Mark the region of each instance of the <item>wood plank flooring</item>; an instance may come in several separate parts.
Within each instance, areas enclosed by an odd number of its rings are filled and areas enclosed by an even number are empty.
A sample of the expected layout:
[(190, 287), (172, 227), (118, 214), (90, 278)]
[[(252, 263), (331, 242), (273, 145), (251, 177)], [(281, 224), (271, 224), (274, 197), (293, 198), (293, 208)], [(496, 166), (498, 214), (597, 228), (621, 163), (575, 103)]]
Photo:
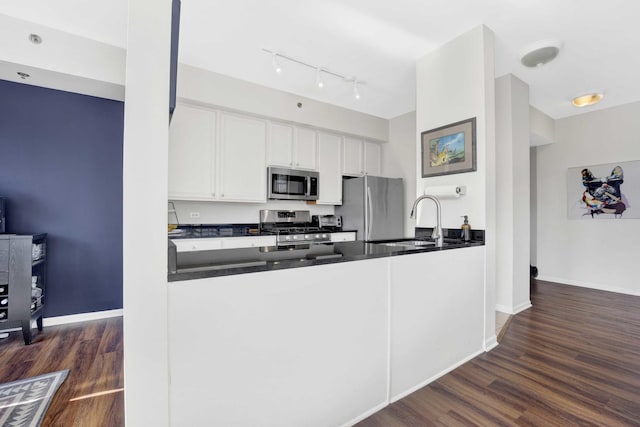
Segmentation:
[(16, 380), (69, 368), (68, 376), (55, 395), (42, 423), (42, 427), (115, 427), (124, 426), (124, 395), (122, 317), (61, 326), (45, 327), (43, 332), (35, 336), (31, 346), (25, 346), (20, 332), (12, 332), (9, 338), (0, 341), (0, 383)]
[(434, 382), (382, 410), (357, 425), (361, 427), (372, 427), (500, 425), (513, 426), (640, 426), (640, 297), (631, 296), (539, 281), (532, 281), (532, 308), (513, 317), (508, 330), (497, 348), (476, 358)]

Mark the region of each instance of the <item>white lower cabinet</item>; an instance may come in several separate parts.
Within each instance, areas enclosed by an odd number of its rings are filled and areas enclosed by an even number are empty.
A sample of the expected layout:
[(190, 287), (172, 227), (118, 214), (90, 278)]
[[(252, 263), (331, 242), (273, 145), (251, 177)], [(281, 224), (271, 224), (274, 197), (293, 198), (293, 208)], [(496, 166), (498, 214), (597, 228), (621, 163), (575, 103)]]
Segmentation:
[(198, 238), (176, 239), (171, 240), (176, 246), (177, 252), (186, 252), (225, 249), (246, 248), (254, 247), (276, 246), (276, 236), (244, 236), (242, 237), (229, 237), (207, 238)]
[(355, 241), (356, 239), (356, 233), (355, 231), (353, 232), (337, 232), (331, 233), (330, 238), (331, 238), (331, 242), (338, 242)]
[(234, 202), (266, 202), (266, 121), (247, 116), (238, 115), (181, 103), (177, 106), (169, 131), (169, 200), (229, 201)]

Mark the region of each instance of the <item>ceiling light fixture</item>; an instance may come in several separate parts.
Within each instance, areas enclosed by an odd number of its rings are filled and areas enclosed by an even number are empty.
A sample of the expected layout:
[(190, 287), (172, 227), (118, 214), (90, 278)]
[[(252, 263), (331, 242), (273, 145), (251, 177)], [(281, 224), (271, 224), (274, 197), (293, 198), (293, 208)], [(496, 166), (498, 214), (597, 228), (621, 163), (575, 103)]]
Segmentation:
[(316, 71), (316, 84), (318, 88), (322, 88), (324, 87), (324, 83), (321, 77), (320, 72), (323, 71), (319, 68), (317, 68)]
[(591, 93), (583, 95), (573, 98), (571, 102), (574, 106), (580, 108), (594, 105), (600, 102), (603, 97), (603, 93)]
[(277, 59), (284, 59), (315, 70), (316, 76), (316, 83), (317, 87), (322, 88), (325, 86), (321, 73), (337, 77), (348, 83), (353, 83), (353, 94), (356, 99), (360, 99), (360, 94), (357, 86), (367, 84), (360, 80), (355, 76), (351, 76), (333, 71), (321, 66), (311, 64), (283, 53), (268, 49), (263, 48), (262, 51), (271, 55), (272, 57), (272, 64), (276, 73), (280, 73), (281, 69), (280, 65), (277, 61)]
[(282, 69), (277, 58), (278, 54), (274, 52), (272, 52), (272, 65), (276, 73), (281, 73)]
[(562, 46), (562, 42), (555, 40), (542, 40), (529, 46), (520, 57), (520, 61), (524, 66), (532, 68), (540, 67), (550, 62), (556, 58), (559, 53)]

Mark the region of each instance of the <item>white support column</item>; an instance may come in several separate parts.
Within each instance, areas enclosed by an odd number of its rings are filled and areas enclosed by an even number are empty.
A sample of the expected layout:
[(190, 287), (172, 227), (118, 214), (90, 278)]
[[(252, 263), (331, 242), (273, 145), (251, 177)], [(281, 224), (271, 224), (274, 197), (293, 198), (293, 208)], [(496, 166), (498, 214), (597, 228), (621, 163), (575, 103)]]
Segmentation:
[(126, 60), (123, 180), (123, 247), (125, 410), (126, 424), (130, 426), (149, 426), (160, 427), (169, 425), (169, 377), (168, 373), (166, 207), (167, 200), (169, 80), (171, 11), (171, 0), (129, 0), (127, 56)]

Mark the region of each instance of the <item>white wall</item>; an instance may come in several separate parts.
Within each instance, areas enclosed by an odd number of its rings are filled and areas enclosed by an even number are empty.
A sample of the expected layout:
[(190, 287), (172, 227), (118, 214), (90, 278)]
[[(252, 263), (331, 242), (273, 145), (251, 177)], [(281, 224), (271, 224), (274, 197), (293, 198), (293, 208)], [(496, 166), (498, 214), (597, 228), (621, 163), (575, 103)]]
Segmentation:
[(416, 111), (389, 120), (389, 132), (388, 143), (384, 144), (382, 148), (382, 169), (384, 176), (393, 177), (403, 177), (404, 187), (405, 213), (405, 229), (404, 233), (405, 237), (414, 237), (415, 220), (408, 217), (415, 199), (416, 190), (415, 151), (416, 129)]
[[(417, 61), (417, 99), (416, 122), (417, 128), (416, 151), (417, 195), (423, 194), (424, 187), (457, 184), (467, 186), (467, 194), (455, 200), (443, 200), (442, 208), (443, 227), (460, 228), (462, 215), (468, 215), (473, 228), (486, 229), (485, 310), (485, 349), (495, 345), (495, 270), (496, 266), (495, 245), (495, 82), (494, 67), (494, 33), (484, 26), (480, 26), (451, 41)], [(466, 119), (476, 116), (477, 150), (477, 171), (467, 173), (421, 179), (420, 154), (421, 150), (419, 136), (421, 132)], [(435, 222), (435, 209), (426, 203), (418, 222), (421, 226), (432, 226)]]
[[(380, 141), (386, 141), (388, 134), (388, 120), (284, 92), (180, 63), (178, 74), (177, 97), (190, 102), (199, 103), (296, 123), (305, 124), (320, 128), (364, 137)], [(296, 106), (299, 102), (303, 103), (301, 109)]]
[(640, 295), (640, 284), (636, 269), (639, 253), (640, 219), (567, 220), (567, 168), (636, 160), (640, 160), (640, 145), (637, 138), (640, 133), (640, 102), (622, 106), (593, 112), (558, 120), (556, 124), (557, 143), (537, 148), (537, 208), (538, 227), (537, 234), (539, 279), (631, 294)]
[(546, 145), (555, 141), (555, 120), (541, 111), (529, 105), (530, 140), (530, 145), (533, 146)]
[[(0, 14), (0, 50), (2, 57), (0, 64), (0, 79), (62, 90), (111, 99), (124, 100), (125, 59), (126, 53), (124, 49), (102, 43), (52, 28)], [(42, 36), (43, 43), (39, 45), (31, 43), (28, 36), (31, 32)], [(17, 76), (18, 70), (32, 75), (29, 79), (23, 80)]]
[(529, 277), (530, 225), (529, 146), (530, 135), (529, 118), (529, 85), (510, 74), (496, 79), (496, 161), (499, 166), (496, 171), (496, 193), (497, 209), (496, 216), (497, 244), (496, 253), (497, 257), (496, 310), (513, 314), (531, 306), (529, 295)]
[(169, 422), (169, 398), (167, 298), (167, 245), (165, 208), (167, 199), (168, 163), (169, 48), (170, 42), (171, 0), (130, 0), (128, 4), (128, 38), (124, 124), (123, 169), (123, 253), (125, 418), (127, 426), (167, 426)]
[(537, 221), (538, 223), (537, 214), (537, 174), (537, 147), (530, 147), (530, 223), (530, 264), (533, 266), (537, 266)]

